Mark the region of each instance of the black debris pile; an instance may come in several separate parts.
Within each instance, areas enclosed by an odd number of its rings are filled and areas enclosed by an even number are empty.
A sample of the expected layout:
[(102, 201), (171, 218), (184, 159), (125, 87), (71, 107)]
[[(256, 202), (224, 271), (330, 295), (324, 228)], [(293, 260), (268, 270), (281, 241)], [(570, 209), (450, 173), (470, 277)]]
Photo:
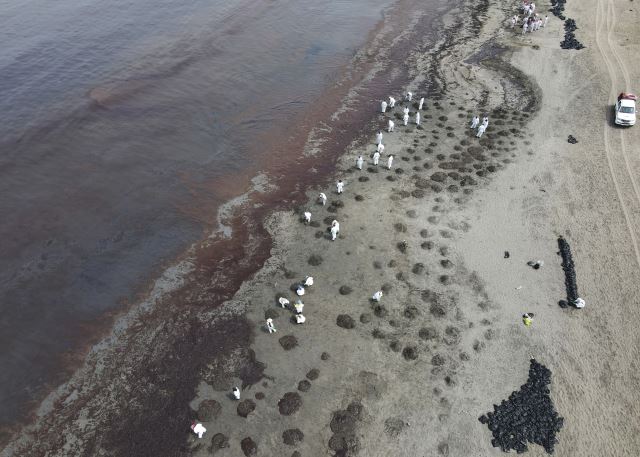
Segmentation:
[(565, 420), (555, 411), (552, 401), (549, 395), (550, 391), (548, 387), (551, 381), (551, 370), (531, 358), (528, 380), (518, 391), (514, 391), (507, 400), (503, 400), (499, 405), (494, 405), (494, 411), (481, 416), (479, 420), (482, 424), (487, 424), (493, 435), (491, 443), (494, 447), (500, 447), (503, 452), (514, 450), (519, 454), (527, 452), (529, 442), (542, 446), (548, 454), (553, 454), (554, 447), (557, 442), (556, 435), (561, 429)]
[(572, 49), (579, 50), (584, 48), (584, 45), (577, 40), (574, 33), (577, 28), (576, 22), (572, 19), (567, 19), (564, 26), (565, 30), (565, 39), (560, 43), (561, 49)]
[(565, 284), (568, 303), (574, 303), (578, 296), (579, 298), (576, 280), (575, 266), (573, 261), (570, 247), (567, 241), (561, 236), (558, 239), (558, 243), (560, 254), (562, 258), (562, 265), (565, 275)]
[(565, 20), (564, 12), (566, 1), (567, 0), (551, 0), (551, 3), (552, 7), (550, 11), (561, 20)]
[(569, 135), (568, 138), (568, 143), (573, 144), (574, 144), (578, 143), (578, 141), (573, 135)]

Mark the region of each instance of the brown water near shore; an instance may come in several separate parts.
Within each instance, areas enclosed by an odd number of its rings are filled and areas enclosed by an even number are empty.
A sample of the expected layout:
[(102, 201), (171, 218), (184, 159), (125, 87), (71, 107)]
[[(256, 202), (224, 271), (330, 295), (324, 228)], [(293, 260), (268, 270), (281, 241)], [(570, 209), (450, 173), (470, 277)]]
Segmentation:
[[(339, 82), (309, 101), (308, 108), (297, 111), (296, 117), (281, 125), (272, 125), (245, 145), (246, 157), (253, 160), (234, 172), (226, 169), (226, 176), (187, 170), (180, 172), (180, 198), (172, 197), (175, 213), (186, 217), (192, 233), (206, 233), (215, 228), (217, 220), (211, 216), (211, 209), (251, 188), (253, 177), (259, 174), (265, 176), (269, 192), (249, 191), (247, 199), (224, 216), (224, 223), (232, 229), (232, 238), (219, 233), (196, 251), (197, 266), (186, 287), (179, 291), (170, 302), (185, 307), (215, 306), (232, 295), (243, 281), (260, 267), (269, 254), (270, 240), (261, 223), (265, 216), (275, 209), (298, 203), (303, 198), (305, 186), (323, 182), (332, 170), (336, 159), (352, 141), (358, 139), (365, 126), (372, 130), (379, 127), (371, 120), (379, 99), (385, 97), (388, 84), (403, 88), (408, 76), (393, 66), (405, 59), (408, 52), (415, 44), (416, 37), (430, 33), (438, 16), (434, 13), (446, 5), (431, 4), (428, 11), (416, 1), (400, 1), (369, 36), (368, 45), (371, 51), (356, 56), (351, 63), (335, 70), (340, 73)], [(63, 361), (64, 371), (57, 371), (58, 376), (48, 375), (47, 386), (54, 387), (72, 372), (82, 361), (91, 344), (107, 333), (119, 310), (104, 312), (98, 321), (85, 318), (65, 332), (73, 343), (66, 347)], [(106, 109), (118, 111), (118, 101), (127, 98), (121, 90), (91, 91), (93, 103), (98, 98), (94, 113)], [(350, 109), (333, 120), (328, 119), (341, 105), (349, 90), (360, 83), (357, 95), (351, 97)], [(301, 154), (312, 130), (319, 125), (323, 125), (323, 131), (313, 135), (313, 142), (317, 147), (314, 154), (305, 156)], [(121, 310), (145, 296), (149, 289), (145, 286), (121, 300)], [(397, 30), (406, 30), (419, 14), (424, 14), (408, 35), (398, 41)], [(153, 270), (158, 272), (180, 259), (182, 255), (177, 259), (167, 255)], [(79, 172), (95, 172), (97, 164), (81, 163), (75, 165)], [(391, 49), (388, 61), (377, 59), (378, 51), (384, 48)], [(145, 92), (145, 83), (127, 87), (127, 91)], [(125, 236), (116, 234), (113, 242), (119, 242)], [(76, 348), (79, 341), (85, 342), (84, 350)], [(362, 85), (362, 78), (374, 74)], [(52, 367), (53, 357), (44, 366)], [(188, 238), (181, 235), (180, 240), (184, 243)], [(46, 140), (47, 134), (39, 140)]]

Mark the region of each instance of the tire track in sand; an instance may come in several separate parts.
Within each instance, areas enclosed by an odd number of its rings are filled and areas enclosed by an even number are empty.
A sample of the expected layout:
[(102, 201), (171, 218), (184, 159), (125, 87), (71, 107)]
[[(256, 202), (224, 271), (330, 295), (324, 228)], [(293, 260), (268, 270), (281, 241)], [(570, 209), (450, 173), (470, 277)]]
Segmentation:
[[(612, 43), (611, 35), (616, 23), (616, 18), (611, 0), (600, 0), (597, 9), (595, 42), (609, 73), (611, 84), (609, 95), (610, 99), (615, 99), (618, 87), (616, 79), (619, 73), (615, 71), (614, 65), (609, 55), (614, 55), (627, 87), (630, 83), (627, 69)], [(605, 116), (603, 134), (604, 138), (605, 154), (610, 173), (633, 245), (637, 264), (640, 268), (640, 252), (634, 225), (631, 221), (630, 212), (624, 200), (624, 196), (621, 190), (621, 185), (615, 170), (614, 161), (618, 168), (623, 168), (616, 156), (610, 136), (611, 127), (608, 120), (608, 116)], [(623, 160), (624, 169), (620, 173), (621, 177), (628, 176), (635, 195), (631, 205), (635, 210), (636, 214), (640, 213), (640, 192), (636, 183), (627, 157), (625, 144), (620, 130), (620, 150)]]

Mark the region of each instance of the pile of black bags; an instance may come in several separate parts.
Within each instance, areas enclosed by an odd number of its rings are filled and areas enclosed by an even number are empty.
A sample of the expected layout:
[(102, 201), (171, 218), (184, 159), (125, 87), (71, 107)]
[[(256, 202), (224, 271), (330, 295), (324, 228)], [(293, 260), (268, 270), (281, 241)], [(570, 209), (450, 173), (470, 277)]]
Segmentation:
[(567, 0), (551, 0), (551, 3), (552, 7), (550, 11), (561, 20), (565, 20), (564, 12), (566, 1)]
[(564, 419), (558, 415), (549, 396), (550, 392), (548, 386), (551, 380), (551, 370), (531, 358), (528, 380), (518, 391), (514, 391), (507, 400), (503, 400), (499, 405), (494, 405), (494, 411), (480, 417), (479, 422), (487, 424), (493, 435), (491, 443), (495, 447), (500, 447), (503, 452), (514, 450), (520, 455), (528, 450), (527, 443), (533, 443), (542, 446), (548, 454), (553, 454), (554, 447), (557, 442), (556, 435), (563, 427)]
[(562, 265), (565, 275), (565, 284), (568, 303), (573, 304), (579, 296), (578, 293), (575, 268), (569, 244), (561, 235), (558, 239), (558, 243), (560, 254), (562, 258)]
[(577, 40), (574, 33), (577, 28), (576, 22), (572, 19), (567, 19), (564, 26), (565, 30), (565, 39), (560, 43), (561, 49), (574, 49), (578, 50), (584, 48), (584, 45)]

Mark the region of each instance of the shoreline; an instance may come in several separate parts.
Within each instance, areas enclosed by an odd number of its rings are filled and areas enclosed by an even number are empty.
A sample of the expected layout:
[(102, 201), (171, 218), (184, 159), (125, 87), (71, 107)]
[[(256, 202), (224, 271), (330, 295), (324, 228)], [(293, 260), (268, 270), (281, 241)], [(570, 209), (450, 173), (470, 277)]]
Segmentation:
[[(233, 259), (241, 259), (247, 269), (255, 268), (250, 263), (262, 264), (268, 253), (270, 238), (258, 223), (247, 232), (247, 216), (238, 213), (249, 211), (255, 214), (250, 218), (258, 222), (274, 210), (262, 196), (273, 200), (273, 194), (284, 195), (288, 198), (277, 203), (278, 207), (290, 207), (293, 202), (304, 197), (297, 186), (283, 184), (283, 178), (273, 177), (282, 170), (268, 170), (264, 165), (258, 178), (263, 181), (242, 195), (222, 206), (217, 219), (222, 231), (216, 229), (204, 242), (195, 244), (162, 272), (161, 278), (149, 286), (149, 292), (136, 294), (147, 297), (141, 302), (110, 314), (108, 329), (81, 358), (85, 360), (69, 381), (62, 384), (49, 394), (38, 407), (35, 413), (38, 422), (64, 404), (76, 395), (74, 385), (82, 385), (97, 364), (125, 351), (130, 339), (134, 339), (141, 330), (142, 321), (170, 319), (172, 312), (168, 310), (152, 311), (174, 301), (193, 302), (187, 306), (204, 306), (185, 286), (192, 282), (201, 283), (201, 287), (205, 286), (203, 278), (194, 279), (194, 275), (205, 275), (217, 276), (217, 280), (207, 281), (215, 285), (207, 290), (207, 300), (219, 303), (230, 297), (230, 292), (238, 289), (238, 278), (250, 277), (254, 272), (239, 274), (228, 278), (221, 272), (224, 268), (239, 267)], [(356, 55), (347, 72), (342, 76), (329, 96), (344, 101), (346, 96), (355, 103), (381, 89), (375, 80), (388, 71), (376, 58), (371, 59), (373, 49), (387, 46), (388, 42), (397, 41), (398, 37), (391, 38), (393, 23), (398, 27), (410, 10), (403, 12), (396, 7), (394, 14), (385, 14), (381, 24), (388, 30), (373, 29), (364, 47)], [(331, 122), (322, 122), (322, 128), (313, 127), (302, 142), (307, 144), (304, 155), (288, 163), (292, 172), (314, 160), (313, 170), (314, 182), (323, 182), (332, 171), (331, 164), (337, 159), (339, 150), (354, 142), (362, 141), (359, 128), (347, 143), (325, 146), (332, 141), (331, 130), (342, 131), (353, 124), (334, 114)], [(301, 124), (318, 123), (316, 119), (327, 116), (332, 105), (325, 100), (321, 109), (307, 114)], [(3, 441), (18, 430), (17, 426), (23, 428), (24, 424), (15, 424), (10, 428), (4, 430)], [(338, 111), (343, 115), (355, 109), (344, 104)], [(216, 265), (221, 258), (231, 263), (220, 268)], [(357, 121), (363, 123), (369, 122), (369, 113)], [(317, 156), (320, 149), (325, 157), (329, 153), (329, 161)], [(241, 252), (252, 251), (252, 258), (246, 258)], [(392, 78), (399, 82), (403, 75), (396, 73)], [(264, 245), (261, 255), (254, 247)], [(288, 139), (288, 149), (297, 149), (292, 144)], [(358, 85), (363, 93), (353, 92)], [(406, 7), (411, 1), (399, 1)], [(350, 91), (344, 94), (344, 86)], [(79, 358), (74, 354), (75, 364)], [(104, 318), (100, 325), (104, 328)], [(25, 431), (33, 426), (26, 426)], [(230, 231), (233, 239), (229, 239)]]
[[(55, 416), (41, 418), (37, 441), (15, 442), (31, 455), (61, 455), (65, 452), (90, 455), (250, 455), (255, 445), (258, 455), (499, 455), (479, 417), (525, 382), (529, 357), (535, 357), (552, 370), (551, 396), (566, 425), (559, 435), (558, 455), (625, 455), (629, 449), (640, 450), (634, 424), (623, 412), (640, 404), (633, 361), (640, 349), (633, 328), (638, 269), (627, 261), (634, 250), (619, 211), (639, 204), (629, 198), (614, 206), (612, 180), (599, 170), (608, 162), (621, 200), (620, 186), (633, 189), (616, 155), (606, 120), (597, 128), (569, 116), (577, 107), (594, 117), (602, 113), (582, 91), (603, 95), (606, 87), (594, 42), (611, 48), (612, 2), (594, 0), (585, 5), (567, 4), (568, 15), (597, 36), (580, 36), (587, 48), (580, 52), (559, 50), (562, 23), (552, 17), (548, 29), (523, 38), (502, 24), (515, 6), (486, 1), (479, 5), (466, 2), (443, 18), (447, 30), (434, 45), (425, 40), (402, 63), (416, 78), (407, 85), (417, 96), (428, 91), (421, 129), (399, 123), (400, 107), (367, 123), (366, 130), (349, 142), (330, 176), (346, 180), (345, 194), (336, 195), (332, 181), (320, 181), (298, 191), (307, 197), (291, 211), (288, 200), (274, 213), (261, 213), (271, 244), (260, 269), (218, 308), (206, 307), (220, 280), (204, 254), (196, 265), (204, 288), (179, 291), (166, 302), (193, 312), (176, 313), (166, 307), (150, 319), (145, 315), (120, 349), (127, 361), (96, 358), (78, 387), (94, 390), (66, 391)], [(560, 309), (556, 302), (565, 295), (555, 239), (563, 234), (571, 243), (587, 308), (581, 311)], [(295, 326), (290, 312), (277, 306), (277, 296), (295, 297), (292, 288), (309, 274), (316, 279), (304, 298), (307, 323)], [(395, 154), (393, 170), (371, 166), (373, 132), (390, 118), (396, 119), (396, 132), (385, 135), (386, 154)], [(490, 127), (480, 141), (467, 129), (470, 116), (489, 112)], [(567, 82), (591, 69), (601, 71), (575, 88), (566, 102)], [(188, 431), (188, 422), (199, 417), (209, 431), (201, 441)], [(332, 243), (324, 230), (334, 217), (341, 222), (340, 238)], [(520, 315), (531, 310), (537, 314), (531, 329), (521, 325)], [(273, 336), (260, 329), (267, 317), (273, 318), (278, 332)], [(232, 385), (242, 385), (242, 403), (227, 396)], [(257, 251), (258, 238), (247, 236), (243, 252)], [(539, 272), (525, 265), (533, 257), (546, 260)], [(355, 157), (360, 153), (367, 159), (363, 171), (354, 170)], [(313, 214), (310, 227), (300, 222), (301, 212), (307, 208)], [(330, 196), (326, 208), (314, 201), (319, 190)], [(378, 305), (368, 299), (379, 288), (386, 293)], [(546, 455), (539, 446), (530, 445), (531, 455)], [(577, 147), (566, 143), (568, 133), (579, 139)], [(599, 14), (592, 21), (589, 8), (595, 5)], [(399, 99), (406, 86), (391, 91)], [(97, 425), (109, 425), (107, 432), (97, 432)], [(495, 44), (500, 53), (485, 52)], [(609, 70), (611, 92), (615, 75)], [(377, 110), (374, 99), (366, 109)]]

